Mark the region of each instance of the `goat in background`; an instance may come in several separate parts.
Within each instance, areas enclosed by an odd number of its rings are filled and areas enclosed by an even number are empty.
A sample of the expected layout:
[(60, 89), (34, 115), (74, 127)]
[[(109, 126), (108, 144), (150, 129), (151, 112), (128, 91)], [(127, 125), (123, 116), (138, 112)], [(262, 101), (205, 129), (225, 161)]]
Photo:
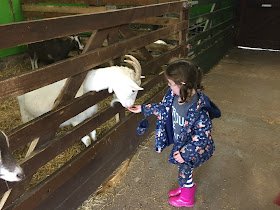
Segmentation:
[(59, 38), (57, 38), (40, 42), (34, 43), (28, 45), (28, 55), (29, 53), (32, 69), (38, 68), (38, 61), (42, 62), (46, 64), (50, 64), (67, 58), (69, 57), (68, 55), (70, 51), (75, 50), (83, 50), (84, 46), (81, 42), (80, 38), (77, 36), (70, 36), (65, 39)]
[[(89, 71), (81, 87), (76, 95), (78, 97), (90, 91), (99, 91), (107, 89), (110, 93), (114, 92), (116, 96), (111, 103), (111, 105), (116, 102), (120, 102), (123, 107), (130, 107), (133, 105), (139, 90), (144, 90), (140, 87), (141, 81), (141, 66), (137, 59), (130, 55), (125, 56), (131, 60), (125, 60), (125, 62), (130, 64), (133, 66), (134, 70), (124, 66), (113, 66)], [(66, 81), (65, 79), (49, 85), (27, 93), (18, 97), (21, 115), (23, 123), (25, 123), (49, 111), (50, 111), (55, 101)], [(97, 113), (97, 105), (94, 105), (76, 116), (61, 124), (61, 127), (69, 125), (75, 126)], [(90, 136), (84, 136), (81, 140), (88, 147), (91, 143)], [(95, 130), (90, 133), (92, 140), (96, 140), (96, 132)]]
[(8, 137), (3, 133), (5, 132), (0, 131), (0, 178), (10, 182), (19, 181), (23, 179), (24, 178), (24, 174), (22, 169), (16, 161), (9, 149), (9, 142)]

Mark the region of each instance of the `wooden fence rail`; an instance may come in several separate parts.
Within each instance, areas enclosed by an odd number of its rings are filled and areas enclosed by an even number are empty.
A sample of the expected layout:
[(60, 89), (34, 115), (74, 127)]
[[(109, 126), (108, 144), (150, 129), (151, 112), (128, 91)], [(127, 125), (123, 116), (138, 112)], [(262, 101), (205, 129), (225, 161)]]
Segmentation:
[[(104, 5), (125, 5), (144, 6), (152, 4), (162, 3), (166, 3), (178, 1), (176, 0), (59, 0), (59, 3), (70, 4), (84, 4), (97, 6)], [(21, 0), (22, 3), (58, 3), (58, 0)]]
[[(46, 85), (60, 80), (83, 72), (93, 68), (113, 58), (113, 59), (119, 57), (128, 51), (137, 49), (145, 46), (149, 44), (170, 34), (177, 33), (181, 30), (188, 28), (188, 21), (184, 21), (177, 24), (172, 25), (147, 34), (131, 38), (124, 41), (121, 41), (106, 48), (91, 51), (85, 54), (59, 62), (19, 76), (14, 78), (10, 78), (6, 80), (0, 82), (0, 91), (3, 90), (0, 95), (0, 99), (4, 99), (9, 96), (19, 95), (36, 89)], [(35, 80), (31, 78), (38, 78), (38, 80), (34, 81)], [(57, 72), (54, 76), (53, 72)], [(21, 86), (17, 85), (21, 83)], [(122, 30), (120, 27), (120, 31)]]
[[(104, 28), (108, 28), (129, 23), (138, 19), (147, 18), (166, 14), (178, 11), (182, 8), (183, 2), (176, 2), (168, 3), (124, 9), (91, 14), (76, 15), (67, 17), (59, 17), (51, 19), (47, 19), (23, 22), (19, 23), (7, 24), (0, 25), (0, 49), (36, 42), (69, 35), (72, 34), (76, 34), (84, 32), (90, 32)], [(5, 38), (9, 37), (9, 42)]]

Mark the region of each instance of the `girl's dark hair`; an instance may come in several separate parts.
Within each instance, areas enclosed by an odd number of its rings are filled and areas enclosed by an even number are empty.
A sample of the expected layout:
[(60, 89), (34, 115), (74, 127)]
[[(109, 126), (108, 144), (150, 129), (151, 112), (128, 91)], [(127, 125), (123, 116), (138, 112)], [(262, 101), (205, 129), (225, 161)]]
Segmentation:
[(176, 82), (174, 83), (180, 87), (180, 97), (183, 103), (184, 102), (188, 102), (191, 98), (192, 91), (193, 89), (197, 90), (198, 89), (203, 90), (203, 87), (201, 83), (202, 82), (203, 74), (202, 70), (198, 67), (192, 62), (186, 59), (178, 59), (169, 64), (164, 72), (166, 78)]

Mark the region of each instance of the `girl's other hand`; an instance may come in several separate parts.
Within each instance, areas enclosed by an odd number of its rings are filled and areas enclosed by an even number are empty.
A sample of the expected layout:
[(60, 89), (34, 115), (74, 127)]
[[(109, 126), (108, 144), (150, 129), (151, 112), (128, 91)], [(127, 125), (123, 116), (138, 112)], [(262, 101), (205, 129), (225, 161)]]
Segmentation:
[(134, 113), (140, 113), (141, 111), (141, 105), (135, 105), (129, 108), (127, 108), (128, 110)]
[(180, 152), (179, 151), (175, 151), (173, 154), (174, 159), (178, 162), (180, 163), (184, 163), (185, 162), (181, 156)]

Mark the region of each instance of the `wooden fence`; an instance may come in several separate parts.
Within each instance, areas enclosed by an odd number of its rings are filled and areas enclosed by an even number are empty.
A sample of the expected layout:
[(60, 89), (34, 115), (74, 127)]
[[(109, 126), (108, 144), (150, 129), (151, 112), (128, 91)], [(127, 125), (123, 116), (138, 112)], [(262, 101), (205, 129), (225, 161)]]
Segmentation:
[[(138, 99), (145, 95), (155, 86), (164, 80), (162, 69), (172, 57), (189, 57), (196, 61), (206, 70), (216, 63), (219, 58), (223, 56), (232, 43), (232, 31), (233, 23), (232, 6), (222, 7), (218, 1), (202, 0), (198, 4), (216, 4), (210, 12), (190, 18), (190, 5), (187, 1), (153, 0), (124, 1), (116, 0), (93, 1), (87, 0), (60, 0), (59, 3), (67, 3), (88, 4), (93, 8), (111, 4), (116, 5), (134, 5), (134, 7), (90, 13), (67, 16), (54, 10), (56, 14), (49, 16), (41, 16), (51, 14), (45, 12), (29, 14), (29, 17), (53, 17), (59, 15), (60, 17), (0, 25), (0, 49), (12, 47), (69, 35), (85, 33), (90, 34), (86, 47), (80, 55), (27, 72), (0, 81), (0, 100), (18, 96), (68, 77), (68, 79), (63, 91), (57, 99), (55, 109), (35, 119), (12, 130), (8, 134), (11, 150), (15, 151), (39, 140), (40, 146), (33, 145), (21, 163), (27, 177), (21, 182), (8, 184), (11, 189), (7, 191), (7, 187), (5, 181), (0, 181), (0, 192), (3, 196), (1, 201), (5, 209), (74, 209), (78, 206), (105, 181), (108, 176), (128, 157), (134, 152), (137, 147), (153, 130), (155, 126), (151, 126), (144, 136), (136, 136), (136, 127), (142, 116), (127, 113), (120, 105), (113, 107), (107, 107), (96, 115), (61, 135), (55, 135), (60, 124), (93, 105), (109, 97), (108, 91), (91, 92), (78, 98), (74, 98), (87, 73), (91, 69), (107, 63), (114, 64), (120, 64), (123, 56), (130, 53), (140, 59), (144, 75), (146, 79), (143, 84), (144, 90), (138, 93)], [(78, 142), (85, 135), (112, 119), (115, 115), (119, 115), (119, 121), (111, 128), (96, 143), (82, 151), (45, 179), (31, 188), (29, 182), (39, 169), (60, 154)], [(146, 99), (146, 101), (159, 101), (165, 92), (166, 88), (161, 88)], [(170, 42), (167, 47), (157, 47), (152, 43), (160, 39)], [(45, 2), (42, 0), (21, 0), (22, 3)], [(148, 26), (150, 30), (138, 30), (136, 26)], [(156, 55), (150, 54), (153, 49), (160, 52)], [(149, 118), (150, 125), (154, 125), (155, 119)], [(36, 7), (32, 7), (29, 12), (34, 11)], [(84, 13), (76, 11), (70, 14)], [(157, 25), (157, 30), (150, 29)]]
[[(0, 82), (0, 101), (11, 97), (15, 97), (65, 78), (69, 78), (63, 91), (57, 99), (55, 109), (9, 132), (8, 136), (10, 140), (10, 150), (15, 151), (29, 144), (34, 145), (29, 150), (21, 163), (26, 175), (23, 181), (16, 183), (8, 183), (11, 189), (7, 191), (7, 187), (4, 181), (0, 181), (0, 191), (3, 196), (2, 203), (5, 209), (51, 209), (55, 208), (70, 209), (77, 207), (91, 193), (131, 154), (153, 129), (152, 128), (143, 136), (136, 136), (136, 127), (142, 117), (132, 114), (125, 114), (125, 109), (119, 105), (115, 107), (109, 107), (65, 133), (61, 135), (55, 135), (60, 124), (93, 105), (108, 97), (107, 91), (102, 91), (98, 93), (92, 92), (75, 99), (75, 95), (86, 75), (88, 70), (110, 61), (114, 64), (120, 64), (120, 58), (124, 55), (130, 53), (135, 55), (140, 54), (143, 73), (147, 78), (142, 86), (146, 89), (138, 93), (139, 98), (164, 79), (161, 67), (167, 63), (171, 57), (186, 56), (186, 36), (188, 28), (188, 15), (189, 8), (187, 2), (180, 1), (95, 13), (83, 14), (9, 24), (0, 25), (0, 48), (2, 49), (64, 36), (86, 32), (91, 34), (84, 50), (80, 55), (5, 79)], [(91, 146), (85, 149), (41, 182), (30, 188), (29, 183), (35, 173), (43, 166), (77, 142), (84, 136), (115, 116), (117, 113), (120, 119), (104, 136)], [(136, 24), (137, 20), (158, 17), (170, 13), (178, 13), (179, 20), (174, 24), (165, 26), (157, 30), (138, 35), (131, 29), (130, 22)], [(172, 46), (170, 50), (157, 56), (152, 56), (145, 46), (157, 41), (175, 33), (179, 39), (178, 45)], [(150, 100), (160, 100), (164, 93), (162, 89), (154, 93)], [(40, 147), (33, 143), (39, 141)], [(108, 41), (104, 47), (104, 40)]]

